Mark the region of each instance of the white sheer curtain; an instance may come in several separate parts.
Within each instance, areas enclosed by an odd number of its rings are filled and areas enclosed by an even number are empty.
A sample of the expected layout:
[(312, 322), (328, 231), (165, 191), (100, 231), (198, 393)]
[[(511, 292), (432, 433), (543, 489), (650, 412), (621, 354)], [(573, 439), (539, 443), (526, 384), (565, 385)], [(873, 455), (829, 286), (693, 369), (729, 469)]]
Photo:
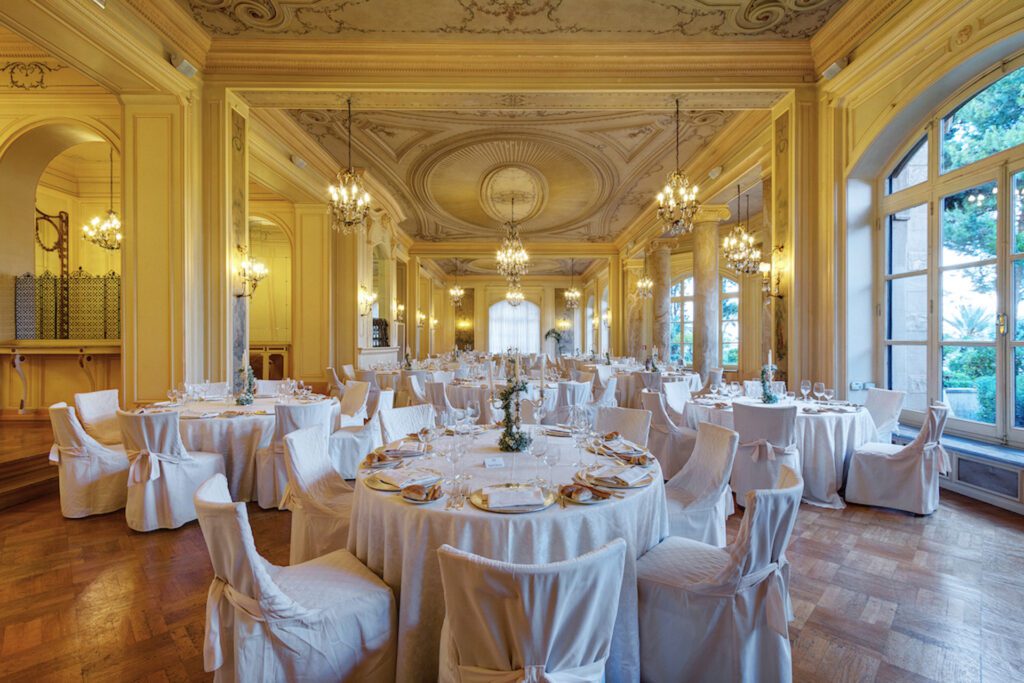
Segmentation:
[(489, 310), (488, 343), (490, 353), (498, 353), (506, 351), (510, 348), (518, 348), (521, 353), (540, 353), (540, 314), (539, 307), (531, 302), (525, 301), (515, 308), (506, 301), (501, 301), (492, 305)]

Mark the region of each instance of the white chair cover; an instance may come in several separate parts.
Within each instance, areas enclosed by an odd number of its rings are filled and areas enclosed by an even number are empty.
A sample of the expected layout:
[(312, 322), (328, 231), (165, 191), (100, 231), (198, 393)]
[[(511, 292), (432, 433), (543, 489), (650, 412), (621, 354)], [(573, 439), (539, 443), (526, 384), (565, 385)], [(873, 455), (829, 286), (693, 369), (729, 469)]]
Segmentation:
[(431, 405), (433, 405), (436, 415), (441, 415), (447, 411), (452, 411), (454, 408), (449, 399), (447, 393), (447, 385), (442, 382), (430, 381), (426, 383), (426, 394)]
[[(361, 427), (364, 423), (368, 416), (367, 408), (371, 389), (369, 382), (353, 380), (345, 384), (345, 391), (340, 403), (340, 411), (335, 429), (346, 427)], [(376, 392), (379, 396), (380, 391)]]
[(200, 484), (216, 474), (225, 474), (224, 457), (219, 454), (187, 451), (182, 441), (179, 426), (179, 413), (175, 411), (145, 413), (139, 414), (119, 411), (117, 415), (129, 464), (125, 513), (127, 525), (135, 531), (149, 531), (162, 528), (177, 528), (197, 518), (192, 496)]
[(119, 410), (119, 394), (117, 389), (106, 390), (82, 393), (78, 393), (74, 395), (76, 411), (86, 433), (100, 443), (108, 445), (120, 444), (122, 440), (117, 414)]
[(379, 414), (381, 410), (392, 410), (395, 393), (390, 390), (382, 390), (379, 395), (379, 399), (376, 409), (363, 426), (343, 427), (335, 431), (329, 438), (329, 452), (333, 467), (346, 479), (356, 479), (360, 462), (374, 449), (383, 445)]
[(709, 423), (700, 423), (693, 453), (683, 468), (665, 484), (670, 534), (719, 547), (726, 546), (726, 520), (734, 509), (729, 479), (733, 467), (739, 435), (730, 429)]
[(652, 418), (651, 411), (622, 408), (612, 408), (602, 407), (597, 409), (594, 422), (594, 429), (601, 434), (616, 431), (625, 439), (630, 441), (642, 448), (647, 448)]
[(470, 367), (465, 364), (460, 364), (454, 373), (454, 379), (468, 379), (470, 376)]
[(592, 405), (595, 410), (600, 407), (618, 407), (616, 395), (618, 379), (613, 376), (604, 387), (596, 390), (596, 395), (592, 403)]
[(332, 432), (332, 422), (333, 400), (324, 400), (311, 403), (275, 404), (275, 429), (271, 444), (267, 448), (258, 450), (256, 456), (256, 478), (257, 502), (263, 509), (276, 508), (284, 509), (281, 503), (285, 497), (288, 478), (284, 460), (284, 436), (293, 431), (310, 427), (318, 427), (326, 438)]
[(403, 382), (408, 394), (408, 405), (414, 406), (419, 405), (430, 404), (426, 395), (425, 384), (430, 378), (430, 373), (426, 371), (403, 371)]
[(713, 368), (709, 370), (708, 375), (702, 388), (697, 392), (693, 393), (693, 397), (709, 395), (711, 386), (721, 384), (722, 379), (724, 372), (724, 368)]
[[(743, 383), (744, 395), (748, 398), (760, 399), (763, 395), (763, 390), (760, 380), (745, 380)], [(784, 396), (786, 393), (786, 383), (783, 381), (771, 381), (772, 392), (778, 396)]]
[(941, 444), (941, 437), (949, 412), (946, 406), (931, 406), (928, 411), (926, 422), (912, 442), (904, 446), (888, 443), (869, 443), (857, 449), (851, 457), (846, 483), (845, 497), (847, 502), (897, 509), (923, 515), (932, 513), (938, 508), (940, 475), (950, 472), (949, 456)]
[(653, 683), (688, 681), (727, 681), (741, 683), (792, 681), (792, 662), (787, 623), (791, 618), (788, 591), (788, 563), (784, 554), (797, 516), (803, 486), (798, 474), (784, 466), (775, 488), (748, 492), (746, 512), (735, 541), (724, 550), (695, 541), (671, 536), (638, 560), (638, 580), (641, 657), (641, 680)]
[(372, 397), (368, 398), (367, 409), (368, 419), (372, 420), (381, 409), (390, 409), (394, 408), (396, 391), (392, 390), (381, 390), (376, 396), (375, 402)]
[(271, 398), (277, 396), (281, 388), (285, 384), (285, 380), (258, 380), (256, 382), (256, 398)]
[(648, 446), (651, 452), (659, 462), (665, 479), (670, 479), (685, 466), (693, 451), (697, 438), (697, 431), (674, 424), (666, 412), (663, 394), (643, 390), (641, 394), (642, 408), (652, 414)]
[(349, 364), (342, 364), (342, 370), (344, 381), (346, 384), (350, 381), (357, 379), (355, 371), (353, 365)]
[(643, 389), (654, 392), (660, 393), (662, 390), (662, 376), (660, 372), (638, 371), (634, 373), (640, 380)]
[(666, 411), (673, 423), (682, 426), (685, 424), (684, 413), (686, 403), (691, 400), (691, 394), (689, 389), (684, 382), (678, 381), (663, 383), (663, 393), (665, 397), (665, 403)]
[(361, 382), (366, 382), (369, 386), (369, 391), (380, 391), (381, 388), (378, 383), (376, 370), (360, 370), (356, 372), (356, 379)]
[(433, 406), (429, 404), (379, 411), (379, 415), (383, 442), (388, 443), (399, 440), (426, 427), (433, 427), (435, 423), (435, 411)]
[(330, 386), (331, 386), (330, 393), (340, 400), (343, 396), (345, 392), (345, 386), (337, 374), (335, 368), (331, 367), (326, 367), (327, 372)]
[(738, 402), (733, 404), (734, 429), (739, 433), (739, 443), (730, 482), (738, 504), (742, 505), (748, 491), (756, 489), (768, 489), (775, 485), (782, 467), (786, 466), (800, 473), (800, 455), (796, 440), (795, 424), (798, 406), (752, 405)]
[(892, 433), (896, 431), (906, 396), (906, 392), (874, 388), (868, 389), (865, 406), (876, 427), (876, 442), (892, 444)]
[(290, 564), (294, 565), (346, 547), (352, 508), (353, 490), (333, 467), (328, 448), (328, 440), (317, 427), (295, 431), (285, 436), (285, 460), (289, 486), (285, 507), (291, 510)]
[(606, 387), (609, 381), (615, 378), (616, 374), (614, 366), (602, 364), (598, 364), (594, 366), (596, 376), (595, 379), (595, 388), (601, 388)]
[(431, 381), (447, 384), (451, 384), (454, 380), (454, 372), (446, 371), (435, 371), (428, 373)]
[(198, 385), (199, 389), (207, 399), (226, 398), (231, 392), (230, 386), (228, 382), (211, 382), (209, 383), (202, 383)]
[(564, 423), (568, 421), (572, 406), (585, 406), (589, 403), (591, 394), (591, 384), (586, 382), (560, 381), (558, 385), (555, 407), (551, 415), (546, 416), (544, 422), (547, 424)]
[(55, 441), (49, 456), (50, 462), (59, 467), (59, 487), (61, 512), (64, 517), (77, 518), (106, 513), (125, 508), (126, 502), (129, 463), (122, 445), (104, 446), (87, 434), (75, 415), (75, 410), (62, 402), (49, 406), (49, 415)]
[(531, 683), (601, 683), (610, 649), (622, 582), (627, 545), (621, 538), (576, 559), (547, 564), (519, 565), (491, 560), (444, 545), (438, 550), (446, 610), (440, 655), (439, 680), (466, 683), (499, 683), (523, 681)]
[(203, 484), (195, 494), (195, 504), (215, 575), (207, 595), (203, 666), (217, 682), (242, 681), (367, 681), (371, 683), (390, 683), (394, 680), (396, 647), (396, 611), (392, 591), (347, 551), (339, 550), (312, 561), (289, 567), (275, 567), (258, 554), (244, 503), (232, 503), (224, 477), (215, 477)]

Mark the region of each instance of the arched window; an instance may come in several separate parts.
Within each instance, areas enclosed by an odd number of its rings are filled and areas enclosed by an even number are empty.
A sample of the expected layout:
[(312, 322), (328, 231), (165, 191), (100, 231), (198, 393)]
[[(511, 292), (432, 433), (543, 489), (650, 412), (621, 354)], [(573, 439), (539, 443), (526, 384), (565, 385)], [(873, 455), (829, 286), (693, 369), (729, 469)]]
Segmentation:
[(525, 301), (514, 307), (504, 300), (491, 305), (489, 311), (488, 344), (490, 353), (501, 353), (515, 347), (522, 353), (540, 353), (540, 309), (536, 304)]
[(594, 323), (593, 325), (595, 304), (594, 298), (592, 295), (587, 298), (583, 323), (585, 330), (585, 346), (582, 350), (585, 354), (595, 350)]
[(735, 369), (739, 367), (740, 349), (740, 318), (739, 314), (740, 300), (740, 286), (739, 282), (731, 278), (723, 276), (720, 280), (720, 316), (719, 325), (720, 361), (723, 367), (729, 369)]
[(1024, 69), (1018, 69), (945, 108), (923, 137), (918, 132), (882, 176), (880, 259), (884, 276), (879, 290), (881, 369), (885, 387), (908, 392), (905, 409), (921, 420), (930, 400), (944, 400), (952, 409), (950, 430), (1024, 443), (1024, 98)]
[(600, 331), (600, 339), (601, 343), (600, 352), (605, 353), (610, 352), (609, 337), (610, 339), (609, 311), (609, 290), (607, 286), (603, 290), (601, 302)]
[(693, 301), (694, 287), (694, 281), (692, 276), (684, 276), (675, 281), (670, 290), (670, 339), (669, 360), (675, 363), (682, 362), (685, 367), (693, 367), (693, 337), (694, 305)]

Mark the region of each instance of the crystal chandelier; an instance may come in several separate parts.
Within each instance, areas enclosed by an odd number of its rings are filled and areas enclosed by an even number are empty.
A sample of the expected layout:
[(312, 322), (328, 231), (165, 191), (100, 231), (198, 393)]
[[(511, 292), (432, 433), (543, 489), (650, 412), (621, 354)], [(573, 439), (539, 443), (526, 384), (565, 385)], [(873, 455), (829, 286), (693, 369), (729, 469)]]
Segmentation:
[(510, 306), (517, 307), (525, 300), (524, 294), (517, 280), (510, 281), (505, 297)]
[(564, 298), (565, 308), (569, 311), (575, 311), (579, 306), (581, 298), (581, 294), (579, 290), (574, 287), (574, 259), (571, 259), (570, 271), (571, 275), (570, 288), (564, 292)]
[(465, 290), (459, 286), (458, 282), (456, 282), (453, 287), (450, 288), (448, 292), (451, 303), (454, 308), (459, 309), (461, 308), (462, 303), (465, 292)]
[(122, 237), (122, 223), (113, 208), (113, 150), (111, 146), (109, 158), (109, 208), (105, 218), (96, 216), (88, 223), (82, 226), (83, 238), (105, 249), (116, 250), (121, 248)]
[(648, 275), (647, 264), (647, 256), (645, 252), (644, 259), (644, 268), (641, 277), (637, 280), (635, 296), (639, 299), (649, 299), (653, 297), (653, 289), (654, 283), (652, 278)]
[[(755, 243), (755, 237), (749, 233), (744, 225), (740, 220), (740, 189), (737, 185), (737, 222), (731, 232), (723, 241), (723, 255), (728, 265), (736, 272), (742, 274), (751, 274), (759, 272), (761, 261), (761, 250)], [(747, 202), (747, 213), (746, 222), (749, 223), (749, 196)]]
[(352, 162), (352, 125), (351, 98), (347, 100), (348, 112), (347, 126), (348, 140), (348, 168), (337, 175), (337, 185), (329, 186), (329, 211), (331, 228), (345, 235), (365, 229), (369, 210), (370, 196), (364, 189), (361, 178), (356, 174)]
[(529, 257), (519, 237), (517, 225), (514, 218), (514, 195), (511, 201), (511, 219), (506, 225), (506, 235), (501, 246), (496, 255), (498, 272), (511, 282), (527, 273)]
[(697, 185), (691, 185), (687, 175), (681, 170), (679, 162), (680, 137), (679, 114), (679, 101), (677, 98), (675, 113), (676, 160), (675, 169), (669, 177), (667, 185), (657, 196), (658, 207), (658, 218), (663, 222), (666, 232), (670, 237), (688, 233), (693, 230), (693, 222), (699, 207), (696, 197), (698, 190)]

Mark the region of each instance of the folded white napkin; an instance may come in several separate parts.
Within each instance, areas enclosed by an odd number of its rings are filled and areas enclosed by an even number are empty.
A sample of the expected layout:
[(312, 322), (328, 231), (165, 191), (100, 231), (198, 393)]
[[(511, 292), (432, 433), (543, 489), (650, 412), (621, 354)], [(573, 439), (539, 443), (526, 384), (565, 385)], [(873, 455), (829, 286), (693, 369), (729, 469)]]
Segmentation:
[(548, 435), (566, 437), (571, 436), (572, 433), (571, 430), (564, 428), (555, 426), (545, 428), (545, 433)]
[(602, 466), (592, 471), (589, 475), (590, 480), (603, 480), (611, 482), (617, 482), (627, 486), (632, 486), (649, 475), (647, 471), (643, 469), (635, 467), (607, 466)]
[(603, 447), (614, 454), (629, 455), (637, 454), (643, 451), (634, 443), (625, 439), (617, 439), (610, 442), (604, 442)]
[(217, 417), (220, 413), (216, 411), (205, 411), (185, 410), (180, 415), (180, 419), (203, 419)]
[(413, 469), (401, 469), (397, 470), (386, 470), (378, 472), (376, 476), (378, 480), (386, 484), (399, 488), (418, 484), (425, 485), (433, 483), (439, 480), (437, 473), (428, 471)]
[(488, 508), (497, 509), (542, 505), (544, 501), (544, 494), (539, 487), (519, 487), (513, 488), (497, 486), (483, 488), (483, 492), (487, 497)]
[(388, 445), (384, 452), (387, 455), (395, 455), (403, 457), (408, 457), (412, 455), (417, 455), (423, 452), (426, 446), (423, 442), (396, 442)]

